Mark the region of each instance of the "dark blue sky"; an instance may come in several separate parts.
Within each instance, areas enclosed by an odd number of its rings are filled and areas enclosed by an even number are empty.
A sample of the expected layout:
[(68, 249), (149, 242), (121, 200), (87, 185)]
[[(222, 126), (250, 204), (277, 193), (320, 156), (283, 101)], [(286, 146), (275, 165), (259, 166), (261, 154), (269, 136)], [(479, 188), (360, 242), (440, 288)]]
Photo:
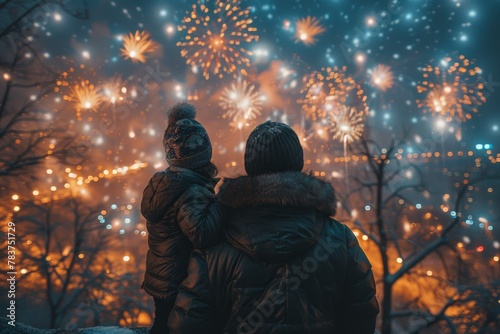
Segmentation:
[[(349, 70), (357, 79), (367, 81), (366, 70), (380, 64), (390, 65), (396, 79), (396, 88), (376, 97), (390, 103), (382, 108), (375, 103), (370, 106), (373, 110), (382, 109), (377, 116), (390, 112), (391, 121), (382, 118), (372, 124), (377, 127), (381, 123), (393, 127), (399, 124), (399, 117), (420, 117), (421, 113), (414, 103), (417, 97), (415, 84), (422, 80), (420, 68), (428, 64), (439, 65), (439, 61), (446, 56), (456, 56), (463, 54), (483, 70), (483, 77), (500, 83), (500, 42), (496, 32), (500, 31), (500, 23), (497, 16), (500, 11), (500, 1), (468, 1), (448, 0), (444, 1), (410, 0), (393, 3), (389, 1), (340, 1), (327, 0), (305, 1), (260, 1), (242, 1), (243, 6), (250, 6), (260, 40), (252, 48), (266, 48), (269, 54), (263, 59), (250, 58), (258, 72), (266, 70), (273, 58), (293, 66), (299, 75), (327, 66), (348, 66)], [(80, 21), (66, 17), (64, 13), (61, 21), (51, 20), (46, 27), (52, 36), (41, 37), (41, 42), (53, 59), (57, 56), (64, 56), (89, 64), (108, 76), (118, 73), (125, 77), (144, 72), (144, 66), (133, 64), (120, 56), (121, 41), (115, 37), (138, 30), (147, 30), (161, 47), (161, 53), (149, 61), (158, 63), (172, 72), (173, 76), (183, 82), (187, 67), (180, 53), (180, 48), (175, 45), (182, 33), (167, 34), (165, 30), (168, 25), (176, 27), (191, 7), (191, 1), (89, 1), (90, 20)], [(478, 114), (473, 115), (473, 120), (462, 125), (465, 140), (477, 142), (497, 142), (500, 131), (493, 127), (500, 126), (499, 116), (500, 86), (493, 88), (486, 104), (480, 107)], [(307, 16), (316, 17), (325, 29), (314, 45), (296, 43), (294, 37), (294, 22)], [(196, 87), (201, 90), (207, 87), (221, 87), (227, 84), (228, 80), (198, 80)], [(354, 54), (359, 51), (366, 54), (366, 62), (361, 66), (353, 61)], [(367, 17), (374, 17), (378, 23), (374, 29), (366, 26)], [(402, 109), (407, 108), (407, 100), (411, 101), (410, 112), (402, 114)], [(90, 52), (90, 59), (82, 59), (82, 50)], [(286, 21), (291, 22), (291, 30), (283, 28)]]

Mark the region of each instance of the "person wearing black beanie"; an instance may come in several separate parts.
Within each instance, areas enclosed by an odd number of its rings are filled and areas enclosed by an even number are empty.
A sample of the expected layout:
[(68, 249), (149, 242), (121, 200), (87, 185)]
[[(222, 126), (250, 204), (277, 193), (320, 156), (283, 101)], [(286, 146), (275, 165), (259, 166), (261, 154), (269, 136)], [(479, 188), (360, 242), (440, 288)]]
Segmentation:
[(182, 283), (169, 322), (171, 333), (271, 333), (330, 334), (334, 333), (373, 334), (379, 309), (374, 279), (370, 263), (351, 230), (333, 218), (336, 212), (335, 192), (330, 183), (303, 171), (303, 151), (296, 133), (286, 124), (268, 121), (256, 127), (247, 140), (245, 155), (245, 168), (248, 175), (224, 180), (218, 194), (218, 201), (231, 211), (224, 225), (225, 241), (204, 251), (193, 251), (188, 269), (189, 275)]
[(245, 169), (248, 175), (252, 176), (261, 174), (282, 172), (287, 171), (301, 171), (304, 165), (303, 150), (297, 135), (287, 124), (277, 122), (268, 121), (256, 127), (252, 132), (247, 140), (245, 152)]
[(203, 248), (217, 243), (222, 237), (222, 225), (223, 208), (215, 202), (214, 187), (218, 180), (214, 178), (218, 169), (211, 163), (212, 147), (206, 129), (195, 119), (196, 111), (193, 105), (184, 102), (173, 106), (168, 113), (168, 125), (164, 133), (163, 142), (166, 160), (169, 166), (166, 170), (154, 174), (144, 191), (141, 206), (142, 215), (147, 219), (148, 241), (149, 250), (147, 254), (145, 276), (142, 288), (155, 299), (155, 318), (150, 333), (168, 334), (167, 320), (174, 304), (179, 285), (186, 276), (189, 256), (193, 248)]

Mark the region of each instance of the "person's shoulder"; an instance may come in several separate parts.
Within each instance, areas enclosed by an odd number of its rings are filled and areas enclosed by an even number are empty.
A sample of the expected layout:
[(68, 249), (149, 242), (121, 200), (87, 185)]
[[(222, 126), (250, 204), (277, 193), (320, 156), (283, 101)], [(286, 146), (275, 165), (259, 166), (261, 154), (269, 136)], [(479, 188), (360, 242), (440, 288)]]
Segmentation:
[(154, 173), (150, 180), (150, 183), (162, 186), (180, 186), (186, 189), (190, 186), (196, 184), (190, 179), (185, 172), (181, 171), (172, 171), (169, 169), (168, 169)]
[(156, 172), (151, 176), (150, 181), (152, 183), (156, 183), (160, 182), (164, 180), (168, 180), (169, 178), (165, 170)]
[(162, 189), (168, 187), (169, 183), (170, 183), (170, 179), (165, 172), (166, 171), (158, 171), (153, 174), (150, 178), (145, 190), (151, 192), (156, 193), (157, 191)]
[(172, 172), (167, 169), (167, 170), (157, 172), (151, 177), (149, 182), (145, 190), (144, 195), (147, 197), (166, 196), (176, 198), (190, 188), (191, 184), (187, 182), (181, 178), (177, 176)]
[(340, 241), (346, 241), (348, 235), (352, 233), (349, 227), (346, 225), (331, 217), (325, 217), (325, 220), (322, 232), (322, 236), (324, 237), (336, 239)]

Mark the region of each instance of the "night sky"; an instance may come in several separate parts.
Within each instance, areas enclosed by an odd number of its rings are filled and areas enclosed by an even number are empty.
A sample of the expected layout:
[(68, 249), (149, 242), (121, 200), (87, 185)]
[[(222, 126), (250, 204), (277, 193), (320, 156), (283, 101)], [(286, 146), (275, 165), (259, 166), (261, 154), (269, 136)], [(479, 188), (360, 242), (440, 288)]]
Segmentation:
[[(414, 85), (421, 80), (420, 68), (429, 64), (437, 66), (443, 57), (463, 54), (483, 70), (483, 77), (487, 79), (491, 75), (493, 82), (500, 81), (500, 65), (497, 60), (500, 53), (500, 46), (495, 33), (500, 25), (496, 17), (500, 10), (500, 1), (402, 1), (395, 3), (388, 1), (245, 1), (241, 7), (251, 6), (250, 17), (254, 18), (260, 41), (249, 44), (248, 50), (265, 49), (266, 56), (254, 56), (250, 59), (257, 72), (264, 71), (274, 59), (299, 67), (297, 71), (315, 70), (328, 66), (346, 66), (362, 80), (365, 71), (380, 63), (390, 66), (396, 77), (396, 86), (409, 94), (415, 94)], [(173, 33), (166, 33), (169, 26), (176, 28), (190, 9), (192, 2), (186, 1), (145, 2), (123, 1), (115, 2), (89, 1), (89, 20), (81, 21), (70, 18), (63, 13), (60, 21), (53, 18), (48, 20), (44, 30), (50, 36), (40, 36), (39, 42), (49, 54), (52, 61), (64, 56), (97, 68), (106, 76), (112, 76), (118, 73), (123, 77), (144, 72), (145, 65), (131, 63), (120, 56), (121, 42), (119, 36), (138, 30), (146, 30), (160, 46), (160, 51), (147, 61), (151, 64), (158, 63), (172, 73), (172, 77), (183, 83), (188, 69), (176, 43), (182, 36), (175, 28)], [(462, 125), (468, 131), (464, 132), (467, 141), (498, 141), (498, 131), (494, 125), (500, 126), (494, 107), (500, 99), (494, 92), (472, 121)], [(294, 22), (307, 16), (316, 17), (326, 30), (317, 37), (317, 41), (313, 46), (294, 41)], [(219, 87), (227, 84), (227, 80), (205, 80), (198, 75), (193, 86), (200, 90), (208, 87)], [(355, 64), (353, 52), (346, 57), (343, 49), (357, 46), (368, 58), (362, 66)], [(398, 124), (395, 120), (404, 110), (391, 110), (392, 126)], [(380, 18), (373, 30), (366, 23), (368, 17)], [(385, 100), (399, 97), (389, 90), (384, 96)], [(167, 100), (169, 92), (165, 92), (165, 109), (173, 101)], [(408, 109), (419, 117), (419, 112), (414, 106)], [(285, 29), (285, 21), (291, 22), (290, 29)], [(89, 60), (81, 55), (88, 50)]]

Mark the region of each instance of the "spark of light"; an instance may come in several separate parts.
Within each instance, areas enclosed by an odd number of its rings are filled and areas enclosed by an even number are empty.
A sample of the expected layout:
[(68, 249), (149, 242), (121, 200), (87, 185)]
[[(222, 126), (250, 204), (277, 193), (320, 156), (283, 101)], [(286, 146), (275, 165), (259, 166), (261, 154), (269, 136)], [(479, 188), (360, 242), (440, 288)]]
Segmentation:
[(284, 19), (283, 24), (282, 26), (284, 30), (289, 30), (291, 26), (291, 22), (289, 20), (285, 20)]
[(360, 64), (361, 65), (365, 63), (366, 61), (366, 55), (364, 53), (360, 52), (358, 52), (357, 54), (356, 52), (355, 59), (356, 63)]
[(296, 31), (295, 38), (296, 42), (302, 42), (306, 45), (312, 45), (318, 41), (315, 37), (324, 32), (326, 32), (324, 28), (316, 18), (308, 16), (306, 18), (296, 21)]
[(150, 34), (144, 31), (140, 32), (136, 30), (135, 34), (130, 33), (126, 36), (123, 37), (123, 46), (120, 50), (125, 59), (131, 59), (133, 63), (140, 62), (145, 63), (148, 56), (152, 53), (157, 50), (158, 44), (153, 41), (150, 37)]
[(172, 36), (175, 32), (175, 27), (173, 25), (169, 24), (165, 26), (165, 31), (168, 36)]
[(376, 25), (377, 23), (376, 19), (374, 17), (370, 16), (368, 17), (367, 17), (365, 21), (367, 26), (372, 27)]
[(243, 81), (239, 80), (223, 90), (219, 104), (225, 111), (223, 118), (229, 118), (233, 124), (235, 124), (238, 129), (240, 129), (250, 121), (254, 119), (261, 114), (261, 110), (263, 102), (263, 95), (256, 90), (255, 86), (244, 80)]
[(257, 29), (252, 25), (253, 21), (249, 16), (250, 8), (244, 9), (240, 7), (241, 0), (230, 0), (225, 2), (220, 0), (208, 0), (201, 4), (193, 4), (192, 9), (177, 28), (179, 32), (186, 33), (176, 45), (182, 48), (181, 55), (185, 58), (188, 65), (196, 65), (203, 69), (203, 76), (208, 80), (211, 74), (222, 78), (225, 73), (231, 74), (235, 79), (241, 74), (245, 76), (248, 74), (247, 70), (250, 66), (250, 59), (247, 57), (253, 55), (252, 51), (246, 49), (246, 45), (254, 41), (258, 41), (259, 37), (256, 33)]
[(392, 87), (394, 82), (394, 76), (391, 71), (390, 67), (385, 65), (381, 64), (371, 70), (370, 82), (372, 86), (377, 88), (384, 92)]
[(483, 92), (485, 85), (479, 77), (481, 70), (477, 67), (473, 67), (473, 62), (461, 55), (455, 62), (449, 57), (445, 58), (445, 62), (450, 66), (444, 67), (437, 66), (433, 67), (429, 65), (423, 69), (423, 81), (417, 86), (417, 90), (423, 97), (417, 100), (418, 106), (425, 112), (430, 112), (434, 114), (445, 116), (448, 122), (453, 120), (466, 121), (471, 119), (473, 113), (477, 113), (479, 106), (486, 102), (486, 97)]
[(367, 115), (369, 111), (368, 106), (366, 102), (367, 98), (361, 85), (354, 80), (351, 76), (346, 74), (346, 67), (338, 68), (339, 67), (329, 68), (313, 72), (309, 77), (301, 91), (303, 98), (297, 101), (306, 115), (314, 121), (322, 119), (329, 115), (332, 111), (340, 108), (343, 106), (348, 105), (360, 112)]

